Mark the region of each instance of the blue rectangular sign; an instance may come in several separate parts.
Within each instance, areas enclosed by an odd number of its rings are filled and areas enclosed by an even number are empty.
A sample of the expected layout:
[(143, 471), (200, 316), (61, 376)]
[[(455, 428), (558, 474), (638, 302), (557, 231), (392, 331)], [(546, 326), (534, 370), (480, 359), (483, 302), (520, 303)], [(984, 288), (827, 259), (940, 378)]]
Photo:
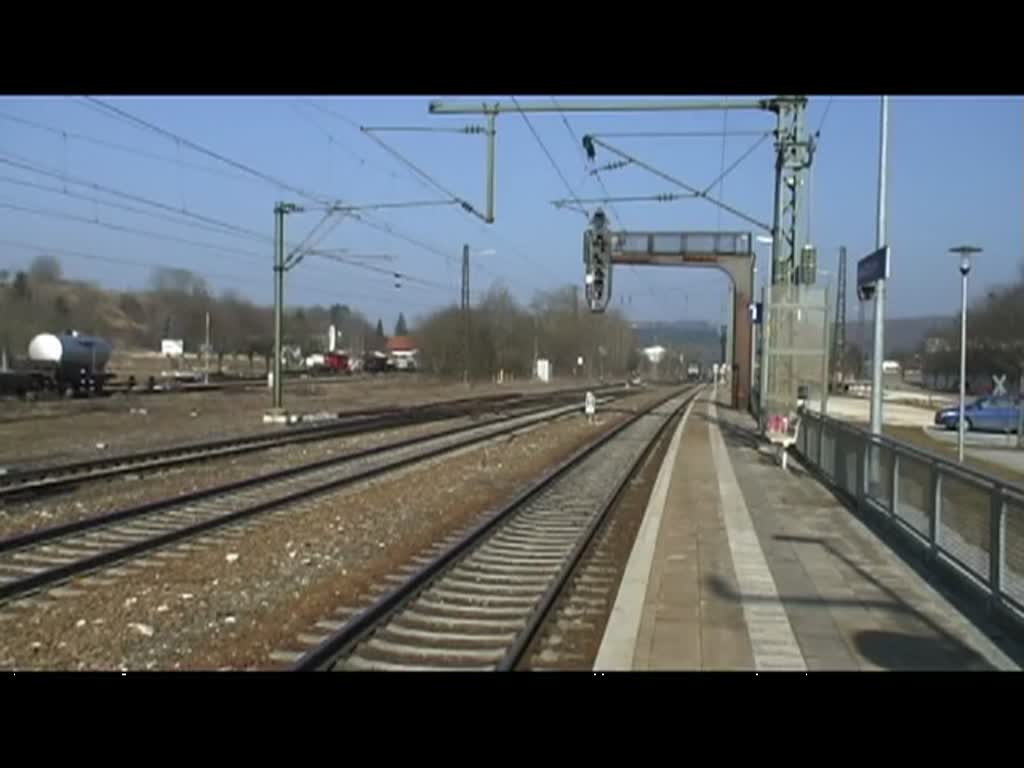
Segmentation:
[(874, 283), (881, 279), (889, 279), (889, 247), (886, 245), (870, 254), (859, 261), (857, 267), (857, 281), (858, 287)]

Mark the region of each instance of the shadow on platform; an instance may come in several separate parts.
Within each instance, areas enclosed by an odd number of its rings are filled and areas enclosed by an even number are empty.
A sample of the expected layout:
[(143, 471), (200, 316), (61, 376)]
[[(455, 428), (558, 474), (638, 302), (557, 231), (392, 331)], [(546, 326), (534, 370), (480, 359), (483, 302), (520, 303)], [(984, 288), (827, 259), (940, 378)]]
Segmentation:
[(867, 630), (856, 633), (854, 640), (858, 654), (871, 663), (886, 670), (901, 671), (995, 671), (994, 667), (978, 654), (958, 641), (944, 637), (912, 635), (905, 633), (875, 630)]
[[(713, 418), (706, 411), (697, 415), (709, 424), (718, 425), (727, 447), (734, 448), (744, 448), (752, 450), (756, 453), (758, 462), (767, 465), (777, 465), (778, 461), (771, 446), (761, 437), (755, 428), (749, 428), (741, 426), (720, 418)], [(724, 409), (719, 404), (718, 409)]]
[(772, 598), (742, 595), (736, 592), (721, 577), (713, 576), (708, 578), (709, 587), (722, 598), (738, 602), (757, 603), (773, 602), (788, 606), (807, 606), (825, 609), (847, 607), (859, 608), (911, 617), (920, 627), (921, 632), (915, 633), (866, 629), (854, 633), (855, 650), (865, 660), (886, 670), (899, 671), (941, 670), (948, 671), (992, 671), (996, 669), (992, 664), (900, 597), (868, 571), (842, 553), (826, 540), (815, 537), (775, 535), (774, 540), (796, 544), (819, 545), (886, 595), (888, 599), (881, 600), (838, 598), (830, 598), (819, 595)]

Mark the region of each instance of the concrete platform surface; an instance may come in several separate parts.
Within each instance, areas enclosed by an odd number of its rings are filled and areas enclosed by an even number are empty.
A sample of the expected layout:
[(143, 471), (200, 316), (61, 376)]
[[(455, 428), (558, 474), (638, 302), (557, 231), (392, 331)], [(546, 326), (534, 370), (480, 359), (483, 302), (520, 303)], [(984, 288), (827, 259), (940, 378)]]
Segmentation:
[(756, 437), (752, 418), (718, 406), (710, 392), (699, 401), (677, 429), (653, 491), (595, 663), (595, 670), (724, 670), (753, 671), (882, 670), (1018, 670), (1019, 648), (1005, 646), (1006, 654), (794, 461), (785, 472)]

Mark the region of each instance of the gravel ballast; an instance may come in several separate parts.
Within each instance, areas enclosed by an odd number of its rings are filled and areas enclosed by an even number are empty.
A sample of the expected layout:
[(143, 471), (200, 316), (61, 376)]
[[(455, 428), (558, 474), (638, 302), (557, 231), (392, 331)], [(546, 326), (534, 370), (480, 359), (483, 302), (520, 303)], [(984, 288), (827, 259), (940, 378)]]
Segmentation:
[[(124, 567), (125, 576), (113, 579), (106, 570), (99, 572), (102, 586), (73, 581), (58, 591), (62, 597), (40, 597), (8, 604), (0, 612), (0, 667), (20, 669), (258, 669), (278, 666), (269, 659), (273, 651), (295, 645), (295, 638), (344, 606), (351, 606), (382, 580), (438, 539), (481, 518), (557, 462), (626, 417), (622, 412), (606, 413), (597, 426), (578, 415), (532, 429), (336, 492), (208, 537), (209, 544), (189, 543)], [(617, 411), (637, 407), (665, 394), (649, 392), (616, 404)]]
[(93, 517), (152, 501), (179, 496), (251, 477), (259, 477), (291, 467), (454, 428), (471, 422), (467, 417), (418, 425), (274, 448), (218, 459), (210, 459), (144, 474), (132, 474), (84, 484), (81, 488), (36, 500), (21, 502), (0, 500), (0, 540), (48, 527)]
[[(263, 415), (271, 403), (267, 389), (232, 389), (208, 392), (143, 395), (115, 395), (98, 399), (29, 403), (0, 401), (0, 468), (12, 469), (86, 459), (114, 454), (250, 434), (271, 434), (289, 427), (262, 424)], [(285, 407), (293, 413), (342, 412), (392, 406), (415, 405), (435, 401), (521, 392), (536, 393), (586, 385), (580, 380), (543, 383), (526, 382), (509, 385), (479, 384), (468, 390), (464, 385), (395, 375), (332, 382), (304, 381), (285, 383)]]

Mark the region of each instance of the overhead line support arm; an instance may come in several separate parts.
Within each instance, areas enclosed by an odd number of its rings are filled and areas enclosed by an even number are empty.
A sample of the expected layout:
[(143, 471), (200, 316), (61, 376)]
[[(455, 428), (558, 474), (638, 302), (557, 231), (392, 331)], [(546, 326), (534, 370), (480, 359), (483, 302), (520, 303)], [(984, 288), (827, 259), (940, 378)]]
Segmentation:
[(777, 98), (752, 101), (682, 101), (660, 100), (610, 101), (592, 101), (560, 102), (556, 105), (549, 102), (522, 102), (518, 105), (500, 102), (492, 103), (463, 101), (453, 102), (434, 101), (429, 104), (430, 114), (466, 115), (471, 114), (495, 115), (507, 112), (613, 112), (727, 110), (761, 110), (774, 111)]

